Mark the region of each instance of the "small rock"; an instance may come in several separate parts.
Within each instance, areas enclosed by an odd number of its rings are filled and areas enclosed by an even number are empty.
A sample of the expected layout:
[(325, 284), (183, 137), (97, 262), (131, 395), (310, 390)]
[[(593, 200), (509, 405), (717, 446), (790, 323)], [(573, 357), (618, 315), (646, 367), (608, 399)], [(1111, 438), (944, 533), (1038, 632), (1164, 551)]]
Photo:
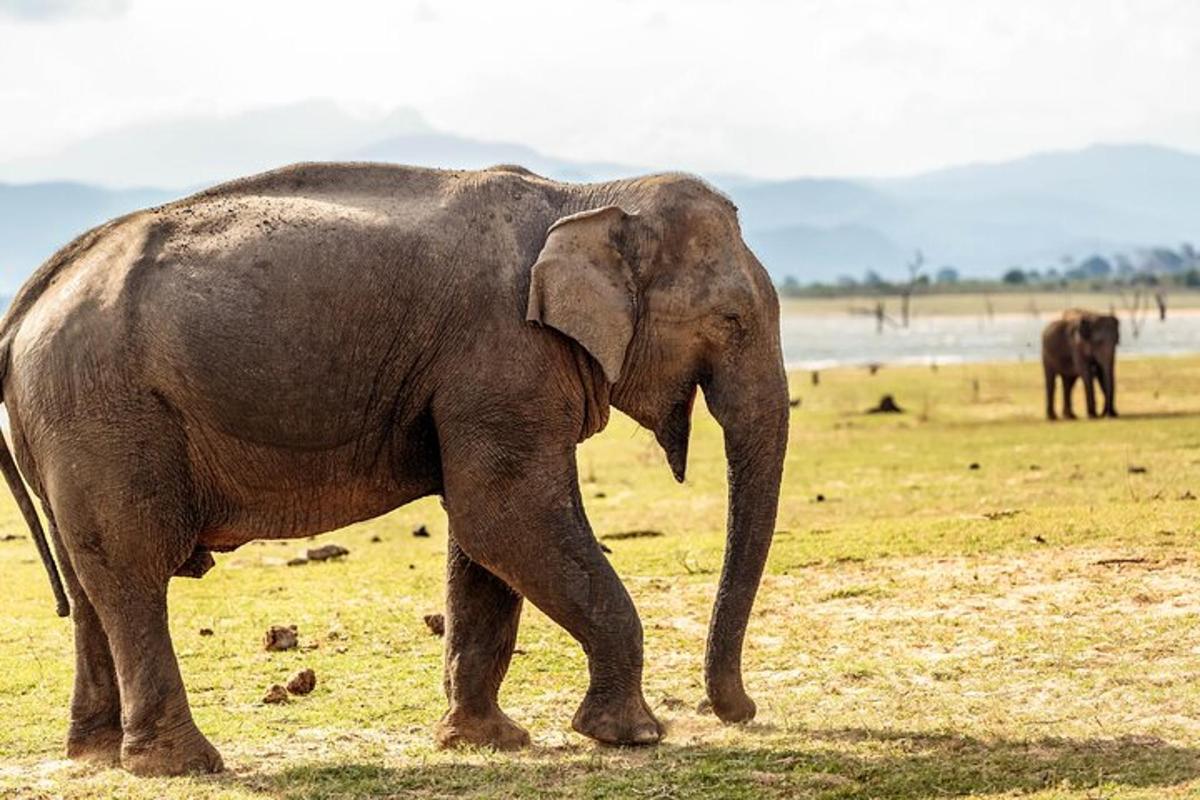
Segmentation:
[(268, 690), (262, 699), (262, 703), (267, 704), (279, 704), (288, 702), (288, 691), (284, 686), (277, 684), (273, 684)]
[(287, 561), (286, 564), (287, 566), (292, 567), (305, 565), (308, 563), (308, 559), (303, 556), (298, 556)]
[(307, 550), (306, 555), (309, 561), (323, 561), (341, 558), (349, 554), (350, 551), (346, 548), (336, 544), (329, 544), (321, 547)]
[(411, 563), (407, 567), (411, 570), (415, 570), (415, 564)]
[(265, 633), (263, 642), (264, 650), (274, 652), (294, 649), (298, 643), (298, 630), (296, 625), (289, 626), (273, 626)]
[(1128, 473), (1133, 474), (1144, 474), (1148, 471), (1145, 466), (1135, 465), (1128, 465)]
[(412, 536), (418, 538), (427, 538), (431, 536), (429, 531), (426, 526), (427, 525), (422, 524), (417, 528), (412, 531)]
[(607, 497), (606, 493), (604, 492), (597, 492), (594, 494), (594, 498), (599, 499), (603, 499)]
[(428, 614), (423, 618), (426, 625), (433, 634), (439, 637), (444, 636), (445, 630), (444, 616), (441, 614)]
[(1047, 540), (1039, 534), (1032, 537), (1032, 541), (1036, 543), (1042, 544), (1046, 544)]
[(825, 495), (819, 492), (815, 497), (815, 501), (819, 503), (827, 501)]
[(599, 546), (602, 552), (606, 554), (610, 554), (613, 552), (612, 549), (602, 542), (599, 542)]
[(981, 465), (977, 462), (972, 462), (968, 465), (968, 469), (974, 471), (981, 469)]
[(198, 633), (202, 637), (210, 637), (214, 635), (214, 629), (206, 627), (199, 629)]
[(316, 680), (315, 673), (311, 668), (307, 668), (298, 672), (291, 678), (286, 687), (287, 692), (294, 695), (306, 695), (312, 692), (316, 685)]
[(21, 540), (27, 537), (15, 534), (14, 534), (6, 534), (0, 537), (0, 541), (6, 542), (13, 541)]
[(369, 541), (372, 543), (380, 543), (384, 540), (378, 535), (373, 535)]
[(904, 413), (902, 408), (896, 402), (894, 398), (891, 394), (884, 394), (876, 406), (867, 410), (867, 414), (890, 413)]
[(790, 398), (789, 401), (789, 406), (792, 408), (799, 408), (802, 403), (802, 398)]
[(1197, 500), (1196, 496), (1190, 490), (1186, 490), (1178, 499), (1182, 501), (1188, 501)]

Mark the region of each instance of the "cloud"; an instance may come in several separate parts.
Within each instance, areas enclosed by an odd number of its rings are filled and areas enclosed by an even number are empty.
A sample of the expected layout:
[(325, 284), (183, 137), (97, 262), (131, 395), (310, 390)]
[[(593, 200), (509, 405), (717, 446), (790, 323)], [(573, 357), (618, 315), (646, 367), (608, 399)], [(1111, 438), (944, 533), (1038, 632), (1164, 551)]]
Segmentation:
[(25, 21), (45, 21), (70, 18), (114, 18), (124, 15), (129, 8), (130, 0), (0, 0), (0, 17), (7, 17)]

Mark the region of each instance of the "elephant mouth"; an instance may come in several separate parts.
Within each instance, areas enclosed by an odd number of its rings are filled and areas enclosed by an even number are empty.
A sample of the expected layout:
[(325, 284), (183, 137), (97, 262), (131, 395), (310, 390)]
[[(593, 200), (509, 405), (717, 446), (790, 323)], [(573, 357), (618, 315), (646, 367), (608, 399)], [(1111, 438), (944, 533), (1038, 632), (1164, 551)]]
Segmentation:
[(685, 480), (691, 424), (691, 417), (698, 388), (697, 382), (690, 382), (682, 398), (673, 405), (661, 424), (655, 430), (656, 439), (665, 452), (670, 468), (677, 482), (681, 483)]

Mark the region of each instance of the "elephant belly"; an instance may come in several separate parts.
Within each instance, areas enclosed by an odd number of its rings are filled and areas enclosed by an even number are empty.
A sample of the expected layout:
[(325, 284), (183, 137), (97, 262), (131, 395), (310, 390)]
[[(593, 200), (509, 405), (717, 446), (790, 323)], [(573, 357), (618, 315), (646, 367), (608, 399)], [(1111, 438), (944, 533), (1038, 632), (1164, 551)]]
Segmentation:
[(324, 451), (297, 451), (225, 441), (213, 450), (211, 438), (204, 444), (188, 443), (205, 521), (198, 543), (211, 550), (231, 550), (251, 540), (295, 538), (325, 532), (384, 514), (406, 503), (442, 491), (437, 452), (421, 445), (424, 437), (418, 434), (405, 442), (390, 443), (372, 461), (360, 446), (350, 445)]

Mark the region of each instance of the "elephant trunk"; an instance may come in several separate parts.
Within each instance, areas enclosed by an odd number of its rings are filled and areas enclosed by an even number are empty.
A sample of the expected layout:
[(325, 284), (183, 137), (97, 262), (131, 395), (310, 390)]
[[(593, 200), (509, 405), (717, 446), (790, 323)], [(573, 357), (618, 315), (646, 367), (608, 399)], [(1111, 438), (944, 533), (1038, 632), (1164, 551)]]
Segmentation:
[(767, 377), (756, 380), (753, 375), (716, 377), (705, 389), (706, 401), (723, 429), (728, 468), (728, 528), (724, 561), (707, 640), (705, 671), (706, 691), (715, 714), (725, 723), (752, 720), (757, 708), (743, 688), (741, 658), (747, 624), (773, 536), (788, 435), (788, 392), (782, 360), (776, 351)]
[(1101, 383), (1105, 398), (1104, 413), (1108, 416), (1117, 416), (1115, 405), (1115, 352), (1109, 352), (1101, 362)]

